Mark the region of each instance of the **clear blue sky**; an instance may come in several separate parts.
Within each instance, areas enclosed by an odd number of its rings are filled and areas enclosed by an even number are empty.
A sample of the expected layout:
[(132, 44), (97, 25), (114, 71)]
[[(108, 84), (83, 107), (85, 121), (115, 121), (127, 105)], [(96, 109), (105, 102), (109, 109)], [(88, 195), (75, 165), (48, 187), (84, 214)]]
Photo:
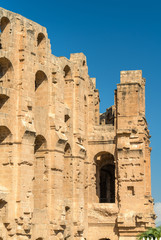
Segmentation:
[(160, 147), (161, 137), (161, 1), (135, 0), (80, 0), (48, 0), (44, 1), (40, 0), (25, 0), (21, 1), (17, 0), (1, 0), (1, 7), (2, 7), (22, 15), (46, 27), (51, 41), (52, 49), (53, 54), (57, 56), (65, 56), (69, 59), (70, 53), (83, 52), (87, 57), (90, 77), (97, 77), (97, 87), (100, 91), (101, 105), (101, 112), (105, 111), (106, 108), (113, 104), (114, 90), (119, 82), (119, 75), (121, 70), (134, 70), (138, 69), (143, 71), (143, 75), (146, 79), (146, 115), (151, 135), (151, 145), (153, 149), (152, 154), (152, 194), (156, 202), (161, 202), (161, 145)]

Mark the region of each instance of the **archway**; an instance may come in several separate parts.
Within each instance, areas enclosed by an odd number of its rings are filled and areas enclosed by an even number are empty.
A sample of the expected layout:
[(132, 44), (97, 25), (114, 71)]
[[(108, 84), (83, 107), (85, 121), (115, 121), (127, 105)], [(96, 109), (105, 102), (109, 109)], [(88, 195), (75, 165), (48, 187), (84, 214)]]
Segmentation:
[(38, 59), (41, 64), (44, 64), (46, 55), (46, 39), (44, 34), (43, 33), (39, 33), (37, 37), (37, 53)]
[(47, 144), (46, 140), (42, 135), (38, 135), (35, 140), (35, 145), (34, 150), (35, 154), (34, 171), (34, 191), (33, 189), (34, 195), (34, 208), (37, 209), (43, 209), (46, 207), (47, 201), (47, 173), (45, 165), (45, 155)]
[(102, 203), (115, 203), (115, 169), (114, 156), (111, 154), (107, 152), (103, 152), (96, 155), (95, 159), (96, 163), (96, 193), (99, 199), (99, 202)]
[(36, 72), (35, 79), (35, 106), (38, 107), (43, 107), (47, 105), (47, 90), (48, 92), (47, 83), (47, 77), (45, 73), (42, 71), (40, 70)]
[(73, 98), (74, 84), (72, 78), (71, 69), (67, 64), (64, 68), (64, 102), (68, 107), (69, 108), (71, 109), (73, 104)]
[(9, 59), (8, 59), (4, 57), (3, 57), (1, 58), (0, 59), (0, 86), (2, 87), (9, 88), (13, 87), (13, 68), (12, 64)]
[(72, 194), (72, 167), (71, 163), (72, 165), (72, 161), (71, 154), (72, 156), (71, 147), (69, 143), (68, 142), (65, 146), (64, 151), (64, 169), (63, 174), (64, 182), (63, 180), (64, 184), (63, 182), (64, 190), (64, 197), (68, 199), (69, 198), (71, 198)]
[(0, 180), (1, 186), (5, 187), (9, 189), (11, 189), (10, 188), (12, 184), (12, 174), (13, 168), (11, 168), (12, 163), (13, 165), (12, 158), (13, 143), (12, 134), (9, 128), (5, 126), (0, 126), (0, 166), (1, 172), (3, 169), (3, 174), (0, 174)]
[(10, 25), (10, 20), (6, 17), (2, 17), (0, 23), (1, 38), (0, 49), (7, 50), (8, 45), (9, 41), (10, 34), (11, 32), (10, 27), (11, 23)]

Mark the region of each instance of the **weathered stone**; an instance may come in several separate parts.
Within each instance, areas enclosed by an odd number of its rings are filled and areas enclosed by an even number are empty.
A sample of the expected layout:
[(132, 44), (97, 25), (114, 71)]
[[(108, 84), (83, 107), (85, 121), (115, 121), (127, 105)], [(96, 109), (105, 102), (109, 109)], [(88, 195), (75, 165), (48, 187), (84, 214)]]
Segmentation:
[(150, 147), (150, 137), (145, 116), (145, 82), (141, 71), (121, 71), (121, 81), (115, 92), (115, 103), (102, 114), (99, 113), (99, 93), (96, 87), (96, 79), (89, 77), (86, 57), (81, 53), (71, 54), (70, 59), (63, 57), (57, 57), (51, 54), (50, 42), (45, 28), (19, 15), (0, 8), (1, 29), (0, 44), (0, 189), (0, 239), (7, 240), (11, 239), (56, 240), (70, 239), (83, 240), (99, 240), (103, 239), (118, 240), (134, 240), (139, 232), (154, 225), (153, 199), (151, 198)]

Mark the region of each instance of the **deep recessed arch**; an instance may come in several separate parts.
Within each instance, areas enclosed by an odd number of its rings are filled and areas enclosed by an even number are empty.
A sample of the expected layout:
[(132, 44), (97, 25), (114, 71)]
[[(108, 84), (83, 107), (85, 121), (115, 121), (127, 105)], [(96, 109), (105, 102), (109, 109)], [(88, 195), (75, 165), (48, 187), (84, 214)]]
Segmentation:
[(10, 130), (8, 130), (10, 129), (5, 126), (0, 126), (0, 144), (2, 144), (6, 142), (8, 142), (8, 139), (10, 142), (12, 135)]
[(64, 151), (64, 156), (70, 156), (71, 154), (71, 147), (69, 143), (68, 142), (65, 146)]
[(74, 85), (72, 79), (71, 68), (67, 65), (66, 65), (63, 70), (64, 70), (64, 103), (68, 106), (69, 110), (72, 106), (73, 98), (73, 91)]
[(10, 97), (4, 94), (0, 94), (0, 110), (9, 98)]
[(9, 71), (13, 71), (13, 67), (12, 64), (9, 59), (5, 58), (6, 57), (1, 57), (0, 60), (0, 78), (1, 78)]
[(48, 82), (47, 77), (45, 73), (42, 71), (40, 70), (36, 72), (35, 77), (35, 107), (43, 107), (47, 105), (48, 88)]
[(71, 74), (71, 69), (67, 64), (64, 68), (64, 76), (65, 80), (71, 79), (72, 75)]
[(39, 70), (36, 72), (35, 79), (35, 91), (38, 89), (41, 84), (45, 81), (47, 81), (47, 77), (45, 73), (43, 71)]
[(2, 33), (3, 33), (9, 24), (10, 24), (10, 20), (6, 17), (2, 17), (0, 23), (1, 34)]
[(71, 147), (69, 143), (66, 143), (64, 150), (64, 162), (63, 179), (63, 187), (64, 197), (67, 199), (72, 197), (72, 175), (73, 177), (72, 169), (73, 171), (72, 164), (72, 151)]
[(45, 150), (46, 148), (47, 143), (45, 138), (41, 135), (37, 135), (35, 139), (34, 150), (35, 154), (38, 150)]
[(39, 33), (37, 37), (37, 46), (40, 46), (42, 43), (43, 45), (46, 40), (45, 35), (43, 33)]
[(13, 70), (13, 66), (10, 60), (4, 57), (1, 57), (0, 60), (0, 86), (4, 87), (9, 88), (13, 87), (13, 76), (14, 78), (13, 74), (14, 76), (13, 72), (14, 74)]
[(99, 199), (99, 202), (102, 203), (115, 203), (115, 164), (114, 157), (111, 153), (107, 152), (102, 152), (97, 154), (96, 154), (95, 158), (96, 166), (96, 193)]
[(47, 204), (47, 177), (48, 179), (46, 164), (45, 165), (46, 159), (46, 154), (47, 142), (44, 136), (40, 135), (37, 135), (35, 139), (35, 143), (34, 150), (35, 154), (34, 167), (34, 182), (33, 186), (34, 200), (34, 208), (37, 209), (42, 209), (46, 208)]
[(10, 21), (7, 17), (2, 17), (0, 21), (0, 26), (1, 38), (0, 49), (5, 49), (3, 50), (7, 49), (8, 43), (9, 43), (10, 29), (10, 24), (11, 26)]
[(46, 38), (44, 34), (43, 33), (39, 33), (37, 37), (37, 53), (38, 59), (41, 64), (44, 64), (45, 63), (46, 51)]

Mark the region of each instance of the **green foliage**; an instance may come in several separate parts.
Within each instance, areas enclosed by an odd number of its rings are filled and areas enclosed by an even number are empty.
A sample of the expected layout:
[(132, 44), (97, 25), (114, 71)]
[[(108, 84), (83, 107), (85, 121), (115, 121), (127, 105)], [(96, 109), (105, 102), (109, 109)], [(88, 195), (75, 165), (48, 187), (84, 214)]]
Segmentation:
[(139, 233), (138, 240), (142, 240), (144, 237), (146, 240), (147, 237), (151, 238), (150, 237), (154, 239), (157, 238), (159, 239), (161, 236), (161, 226), (160, 226), (156, 228), (150, 228), (146, 231), (140, 234)]

